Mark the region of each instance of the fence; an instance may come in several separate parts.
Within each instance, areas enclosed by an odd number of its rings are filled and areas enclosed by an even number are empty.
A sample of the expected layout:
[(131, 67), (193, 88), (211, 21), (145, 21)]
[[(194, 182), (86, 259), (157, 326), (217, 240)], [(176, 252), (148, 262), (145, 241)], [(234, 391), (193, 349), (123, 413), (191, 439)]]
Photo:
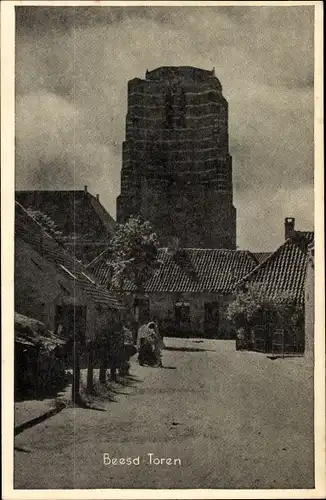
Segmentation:
[(273, 332), (272, 351), (272, 355), (280, 355), (284, 358), (285, 355), (296, 355), (304, 353), (304, 342), (299, 332), (286, 331), (282, 329), (278, 329)]
[(254, 351), (266, 353), (270, 353), (274, 355), (282, 356), (283, 359), (285, 356), (302, 354), (304, 351), (304, 342), (302, 333), (299, 329), (297, 332), (288, 331), (280, 328), (273, 328), (268, 325), (255, 328), (253, 337), (252, 348)]

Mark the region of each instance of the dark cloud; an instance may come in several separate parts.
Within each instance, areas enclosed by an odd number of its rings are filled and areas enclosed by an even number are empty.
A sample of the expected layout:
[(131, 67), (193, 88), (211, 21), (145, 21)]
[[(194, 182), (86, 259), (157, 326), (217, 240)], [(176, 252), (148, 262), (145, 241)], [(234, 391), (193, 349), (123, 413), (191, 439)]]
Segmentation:
[(214, 67), (229, 103), (229, 133), (234, 175), (235, 199), (238, 211), (239, 246), (261, 250), (273, 248), (282, 241), (283, 221), (285, 216), (294, 215), (303, 229), (311, 227), (313, 220), (313, 78), (314, 72), (313, 49), (313, 7), (48, 7), (17, 7), (16, 12), (17, 27), (16, 48), (16, 175), (18, 188), (53, 187), (57, 189), (88, 184), (90, 190), (100, 194), (105, 206), (115, 216), (115, 199), (119, 192), (122, 142), (124, 138), (127, 106), (127, 80), (136, 77), (143, 77), (146, 70), (163, 65), (190, 65), (210, 69)]
[(67, 164), (69, 164), (69, 159), (67, 158), (54, 157), (53, 160), (49, 160), (45, 162), (40, 161), (37, 168), (32, 171), (31, 185), (41, 186), (45, 189), (59, 189), (64, 181), (65, 189), (73, 189), (76, 184), (80, 184), (81, 179), (77, 172), (73, 169), (67, 169)]
[(171, 24), (175, 9), (158, 7), (99, 7), (54, 7), (30, 7), (20, 6), (16, 8), (16, 24), (18, 33), (33, 36), (37, 36), (47, 34), (52, 31), (66, 33), (73, 28), (80, 29), (86, 27), (105, 26), (122, 22), (131, 19), (141, 19), (152, 20), (163, 24), (167, 23)]

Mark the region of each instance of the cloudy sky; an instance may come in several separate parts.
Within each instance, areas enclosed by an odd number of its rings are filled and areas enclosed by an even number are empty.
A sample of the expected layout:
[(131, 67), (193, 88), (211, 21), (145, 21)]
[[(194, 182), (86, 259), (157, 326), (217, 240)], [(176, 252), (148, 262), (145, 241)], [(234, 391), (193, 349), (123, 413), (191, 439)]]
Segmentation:
[(287, 216), (295, 216), (298, 229), (313, 229), (313, 85), (314, 81), (313, 6), (285, 7), (128, 7), (17, 7), (16, 12), (16, 185), (18, 189), (82, 189), (85, 184), (93, 194), (99, 193), (101, 201), (115, 218), (115, 201), (120, 188), (121, 149), (124, 138), (127, 90), (127, 81), (135, 77), (144, 77), (145, 71), (164, 65), (188, 65), (215, 70), (223, 86), (223, 92), (229, 103), (230, 152), (233, 157), (234, 202), (238, 212), (238, 244), (240, 248), (261, 251), (274, 249), (284, 238), (283, 220)]

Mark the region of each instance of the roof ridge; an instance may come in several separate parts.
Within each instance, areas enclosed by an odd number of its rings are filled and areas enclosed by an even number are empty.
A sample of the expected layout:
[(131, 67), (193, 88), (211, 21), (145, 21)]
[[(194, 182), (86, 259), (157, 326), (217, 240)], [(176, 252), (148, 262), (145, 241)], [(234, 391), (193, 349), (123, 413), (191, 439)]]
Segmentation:
[[(247, 250), (237, 249), (217, 248), (210, 248), (190, 247), (179, 247), (178, 250), (184, 250), (203, 251), (221, 251), (233, 253), (240, 253), (238, 252), (245, 253), (252, 253), (251, 251)], [(168, 247), (159, 247), (159, 250), (167, 250), (170, 248)]]
[(104, 250), (96, 257), (89, 263), (85, 266), (87, 268), (91, 266), (91, 265), (97, 263), (95, 262), (99, 261), (102, 256), (103, 258), (103, 254), (104, 254), (110, 250), (111, 248), (112, 247), (108, 247)]
[(92, 194), (87, 191), (86, 193), (85, 190), (81, 189), (75, 190), (77, 189), (57, 189), (59, 190), (47, 189), (36, 190), (30, 189), (26, 190), (22, 189), (24, 190), (15, 190), (15, 193), (28, 193), (47, 192), (57, 193), (60, 192), (78, 192), (86, 194)]

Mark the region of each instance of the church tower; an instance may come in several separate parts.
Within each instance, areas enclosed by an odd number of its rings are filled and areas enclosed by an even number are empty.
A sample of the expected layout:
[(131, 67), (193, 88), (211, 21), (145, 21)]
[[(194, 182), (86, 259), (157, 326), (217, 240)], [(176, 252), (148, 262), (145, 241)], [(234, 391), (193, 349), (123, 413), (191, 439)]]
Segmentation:
[(228, 126), (228, 104), (222, 93), (222, 87), (214, 72), (190, 67), (161, 67), (146, 73), (146, 79), (134, 79), (128, 82), (128, 109), (126, 121), (126, 139), (123, 144), (123, 161), (121, 175), (121, 193), (117, 200), (117, 222), (124, 223), (131, 214), (140, 214), (153, 224), (163, 245), (177, 237), (182, 247), (236, 249), (236, 210), (233, 205), (232, 168), (232, 159), (229, 153)]

